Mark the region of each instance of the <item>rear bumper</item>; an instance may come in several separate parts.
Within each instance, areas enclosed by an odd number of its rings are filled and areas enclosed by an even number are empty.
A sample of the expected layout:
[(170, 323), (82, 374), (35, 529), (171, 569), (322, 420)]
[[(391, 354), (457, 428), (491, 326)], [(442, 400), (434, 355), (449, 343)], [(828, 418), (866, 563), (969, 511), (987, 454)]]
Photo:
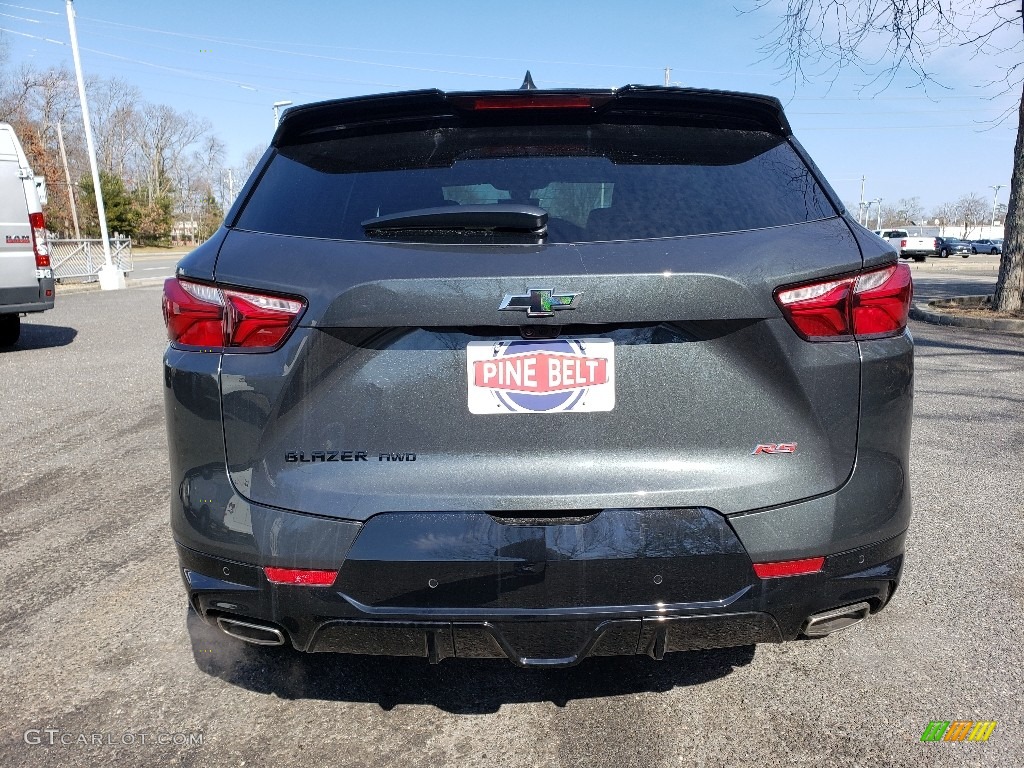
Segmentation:
[[(864, 602), (875, 612), (888, 602), (902, 572), (904, 537), (912, 513), (907, 467), (914, 368), (910, 336), (862, 344), (861, 395), (872, 407), (861, 412), (855, 470), (836, 492), (797, 502), (724, 516), (705, 508), (604, 510), (586, 524), (515, 525), (482, 512), (383, 513), (362, 522), (288, 511), (250, 502), (229, 478), (223, 439), (218, 356), (169, 350), (164, 374), (171, 463), (171, 524), (191, 605), (209, 622), (228, 616), (276, 627), (296, 649), (431, 657), (508, 657), (524, 665), (570, 665), (589, 655), (648, 653), (785, 641), (799, 636), (809, 616)], [(333, 587), (272, 586), (263, 573), (263, 566), (341, 571)], [(798, 559), (825, 556), (824, 568), (815, 575), (759, 580), (750, 563)]]
[[(810, 616), (844, 606), (867, 603), (873, 613), (886, 605), (902, 575), (904, 535), (828, 557), (819, 574), (758, 580), (748, 555), (724, 518), (709, 509), (681, 510), (605, 510), (588, 523), (519, 526), (495, 522), (487, 513), (445, 514), (384, 513), (363, 524), (323, 523), (355, 529), (334, 534), (334, 546), (350, 540), (347, 556), (339, 560), (339, 577), (330, 588), (270, 584), (260, 566), (204, 554), (178, 544), (179, 561), (191, 604), (211, 625), (226, 617), (278, 629), (297, 650), (425, 657), (435, 662), (448, 657), (507, 658), (522, 666), (570, 666), (589, 656), (647, 654), (659, 659), (667, 652), (787, 641), (799, 637)], [(465, 536), (451, 535), (461, 527)]]
[(37, 286), (31, 286), (7, 288), (0, 288), (0, 314), (14, 314), (42, 312), (53, 309), (55, 296), (54, 281), (51, 277), (39, 279)]

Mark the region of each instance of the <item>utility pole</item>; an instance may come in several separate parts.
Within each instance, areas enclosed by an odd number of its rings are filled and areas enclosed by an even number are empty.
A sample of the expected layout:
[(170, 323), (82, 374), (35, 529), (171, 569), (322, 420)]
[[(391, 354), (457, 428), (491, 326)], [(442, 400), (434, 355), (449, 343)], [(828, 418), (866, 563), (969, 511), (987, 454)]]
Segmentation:
[[(994, 189), (994, 195), (993, 199), (992, 212), (991, 225), (994, 229), (995, 225), (997, 199), (999, 190), (1005, 185), (992, 185), (989, 187)], [(991, 233), (989, 236), (992, 237)]]
[(228, 180), (228, 208), (233, 204), (235, 196), (234, 193), (234, 185), (233, 172), (231, 168), (227, 168)]
[(859, 217), (858, 222), (863, 226), (866, 224), (860, 220), (864, 217), (865, 199), (864, 201), (865, 183), (866, 177), (862, 174), (861, 181), (859, 210)]
[(65, 145), (63, 137), (61, 121), (59, 119), (56, 125), (59, 148), (67, 187), (70, 207), (75, 235), (75, 240), (81, 240), (81, 235), (76, 203), (71, 179), (69, 169)]
[(273, 103), (274, 121), (275, 132), (279, 124), (279, 120), (280, 114), (279, 112), (280, 108), (293, 104), (293, 102), (285, 100), (286, 101), (278, 101)]
[(66, 6), (72, 50), (75, 67), (89, 159), (97, 206), (104, 259), (104, 265), (99, 271), (99, 281), (102, 290), (125, 289), (124, 274), (112, 263), (106, 217), (94, 144), (78, 47), (73, 0), (66, 0)]
[(664, 67), (664, 86), (668, 87), (670, 85), (671, 75), (671, 67)]
[(877, 206), (876, 213), (876, 229), (881, 230), (881, 208), (882, 198), (877, 198), (879, 199), (874, 200)]

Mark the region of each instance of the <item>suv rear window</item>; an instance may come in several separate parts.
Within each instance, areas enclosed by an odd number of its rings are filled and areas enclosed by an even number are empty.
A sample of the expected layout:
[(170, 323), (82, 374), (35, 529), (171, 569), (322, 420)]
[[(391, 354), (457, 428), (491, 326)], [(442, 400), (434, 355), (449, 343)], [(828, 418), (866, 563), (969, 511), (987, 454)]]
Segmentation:
[[(528, 126), (447, 126), (313, 141), (279, 148), (251, 194), (235, 226), (251, 231), (334, 239), (366, 240), (361, 222), (378, 216), (431, 207), (473, 204), (518, 203), (543, 207), (549, 213), (548, 242), (579, 242), (669, 237), (764, 228), (816, 220), (836, 215), (825, 194), (792, 146), (783, 138), (767, 132), (716, 128), (655, 125), (588, 124)], [(459, 242), (458, 233), (450, 233), (450, 241)]]

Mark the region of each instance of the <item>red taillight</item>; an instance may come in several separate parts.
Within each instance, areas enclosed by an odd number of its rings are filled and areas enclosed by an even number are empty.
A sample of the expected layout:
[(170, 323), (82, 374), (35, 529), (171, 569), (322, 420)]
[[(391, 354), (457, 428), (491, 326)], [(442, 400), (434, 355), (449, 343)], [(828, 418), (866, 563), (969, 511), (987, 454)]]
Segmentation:
[(228, 310), (227, 315), (228, 335), (231, 340), (229, 346), (249, 348), (269, 348), (277, 346), (287, 335), (304, 306), (302, 302), (294, 299), (224, 289), (223, 293), (227, 302)]
[(210, 286), (169, 278), (164, 282), (163, 303), (163, 312), (169, 338), (172, 343), (215, 350), (225, 346), (223, 299), (219, 290)]
[(851, 276), (809, 283), (777, 290), (775, 298), (784, 315), (800, 336), (811, 341), (820, 341), (854, 337), (858, 339), (876, 338), (901, 334), (906, 327), (912, 295), (912, 285), (910, 267), (903, 263)]
[(907, 324), (913, 291), (911, 271), (907, 264), (898, 264), (879, 270), (864, 273), (857, 278), (854, 290), (852, 308), (853, 332), (857, 339), (890, 336), (902, 333)]
[(820, 572), (824, 563), (825, 557), (815, 557), (806, 559), (765, 563), (754, 563), (753, 567), (756, 575), (762, 579), (812, 574)]
[(338, 575), (338, 571), (297, 569), (273, 567), (265, 567), (264, 571), (269, 581), (278, 584), (283, 584), (313, 586), (328, 586), (334, 583)]
[(29, 220), (32, 236), (33, 248), (35, 256), (36, 268), (49, 268), (51, 265), (45, 226), (44, 215), (40, 212), (29, 214)]
[(295, 325), (305, 306), (304, 302), (298, 299), (223, 288), (207, 284), (171, 278), (164, 283), (163, 312), (169, 340), (174, 344), (202, 349), (206, 351), (220, 351), (224, 349), (244, 349), (252, 351), (267, 351), (280, 345)]
[(905, 239), (901, 239), (901, 241), (900, 245), (901, 249), (907, 247), (908, 241)]
[(516, 95), (485, 97), (471, 99), (471, 108), (475, 110), (518, 109), (571, 109), (596, 107), (608, 101), (609, 97), (594, 97), (590, 96), (558, 94), (554, 95)]

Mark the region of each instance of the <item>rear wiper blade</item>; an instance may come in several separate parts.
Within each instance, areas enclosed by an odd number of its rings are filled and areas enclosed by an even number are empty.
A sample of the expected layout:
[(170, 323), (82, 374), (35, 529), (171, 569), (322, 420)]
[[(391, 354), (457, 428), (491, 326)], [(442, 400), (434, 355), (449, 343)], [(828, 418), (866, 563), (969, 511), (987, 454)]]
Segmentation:
[(536, 206), (513, 204), (486, 204), (481, 205), (456, 205), (418, 209), (380, 216), (362, 222), (361, 226), (367, 231), (391, 231), (398, 230), (441, 231), (460, 230), (468, 232), (493, 232), (526, 233), (543, 236), (547, 230), (548, 212)]

